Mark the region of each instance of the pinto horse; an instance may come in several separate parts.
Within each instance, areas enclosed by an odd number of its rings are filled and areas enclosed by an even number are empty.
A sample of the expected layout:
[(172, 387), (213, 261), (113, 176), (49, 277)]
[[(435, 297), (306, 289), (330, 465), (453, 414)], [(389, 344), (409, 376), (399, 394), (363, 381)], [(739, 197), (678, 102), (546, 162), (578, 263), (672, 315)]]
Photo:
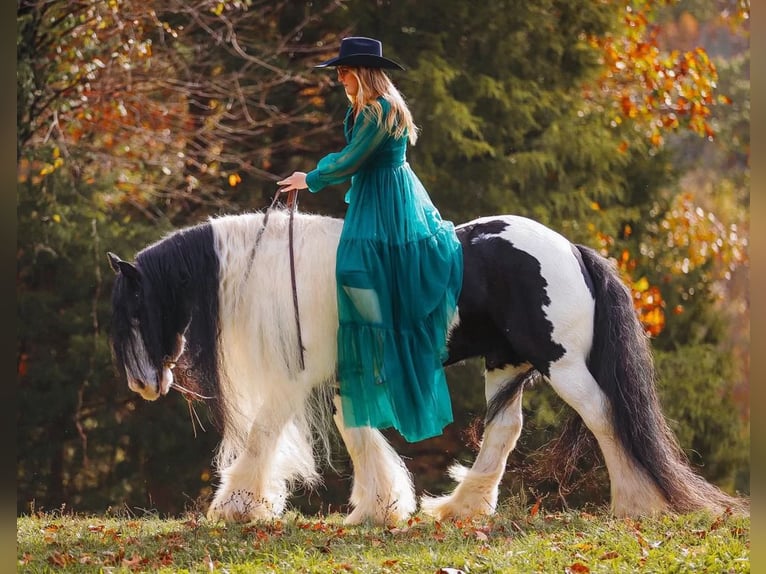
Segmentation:
[[(303, 370), (296, 326), (287, 251), (289, 213), (277, 209), (269, 212), (224, 216), (173, 233), (139, 252), (134, 264), (108, 254), (116, 276), (113, 292), (112, 346), (116, 367), (126, 375), (129, 387), (147, 400), (157, 400), (178, 383), (173, 366), (181, 362), (196, 382), (195, 390), (208, 399), (223, 434), (215, 459), (220, 482), (207, 515), (212, 519), (247, 521), (279, 517), (296, 482), (312, 485), (319, 481), (315, 447), (325, 445), (333, 419), (354, 466), (348, 523), (385, 523), (405, 519), (418, 508), (410, 471), (377, 428), (345, 426), (337, 394), (336, 367), (337, 312), (334, 262), (343, 220), (303, 213), (294, 214), (294, 257), (305, 366)], [(635, 314), (630, 293), (609, 261), (585, 246), (572, 244), (560, 234), (530, 219), (509, 215), (480, 218), (456, 227), (464, 256), (463, 287), (449, 337), (446, 366), (475, 356), (484, 358), (487, 411), (480, 449), (471, 469), (455, 465), (449, 470), (458, 485), (442, 497), (421, 497), (421, 510), (439, 519), (493, 514), (507, 458), (522, 430), (522, 393), (527, 382), (542, 377), (575, 411), (598, 441), (611, 481), (611, 510), (617, 516), (739, 508), (742, 503), (705, 481), (690, 468), (662, 414), (655, 389), (655, 378), (649, 342)]]

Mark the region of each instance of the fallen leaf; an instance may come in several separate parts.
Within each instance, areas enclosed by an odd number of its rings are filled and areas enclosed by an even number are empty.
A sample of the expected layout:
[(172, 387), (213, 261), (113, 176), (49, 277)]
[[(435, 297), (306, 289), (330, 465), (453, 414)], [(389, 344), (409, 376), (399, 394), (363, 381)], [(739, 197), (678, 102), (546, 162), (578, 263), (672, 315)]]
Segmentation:
[(645, 548), (649, 546), (649, 544), (648, 543), (640, 533), (636, 531), (635, 533), (637, 541), (640, 547)]
[(85, 565), (89, 565), (93, 564), (93, 558), (91, 555), (87, 554), (82, 554), (79, 559), (79, 563)]
[(571, 565), (564, 570), (568, 573), (581, 574), (586, 574), (590, 572), (590, 568), (583, 564), (578, 562), (576, 562)]
[(480, 530), (476, 530), (474, 531), (476, 539), (482, 541), (487, 541), (488, 539), (488, 535), (484, 532)]
[(121, 536), (121, 534), (115, 529), (108, 529), (104, 531), (103, 531), (102, 535), (106, 538), (110, 538), (114, 541), (117, 541)]
[(535, 517), (538, 513), (539, 512), (542, 500), (541, 498), (538, 498), (533, 506), (530, 511), (530, 517)]
[(611, 552), (607, 552), (598, 558), (600, 559), (598, 560), (610, 560), (619, 557), (619, 553), (615, 551), (609, 551)]
[(726, 521), (732, 514), (732, 509), (727, 507), (723, 513), (715, 519), (709, 528), (710, 532), (722, 526)]
[(220, 564), (217, 560), (213, 560), (208, 551), (203, 560), (203, 565), (207, 568), (209, 572), (214, 572), (215, 570)]
[(732, 527), (730, 530), (731, 534), (736, 537), (742, 537), (746, 536), (747, 532), (745, 528), (739, 527)]
[(48, 562), (56, 566), (65, 567), (71, 563), (75, 562), (75, 559), (69, 552), (63, 553), (56, 551), (52, 555), (48, 557)]
[(30, 563), (32, 561), (33, 557), (30, 553), (26, 552), (22, 555), (22, 557), (19, 561), (20, 566), (21, 565), (26, 565)]
[(172, 551), (168, 549), (161, 549), (156, 558), (158, 562), (162, 565), (167, 566), (173, 565), (174, 559)]
[(136, 568), (140, 566), (147, 561), (142, 557), (135, 552), (130, 558), (123, 558), (121, 563), (123, 567), (132, 568)]
[(397, 564), (400, 561), (397, 559), (390, 559), (383, 561), (382, 565), (385, 567), (391, 567)]

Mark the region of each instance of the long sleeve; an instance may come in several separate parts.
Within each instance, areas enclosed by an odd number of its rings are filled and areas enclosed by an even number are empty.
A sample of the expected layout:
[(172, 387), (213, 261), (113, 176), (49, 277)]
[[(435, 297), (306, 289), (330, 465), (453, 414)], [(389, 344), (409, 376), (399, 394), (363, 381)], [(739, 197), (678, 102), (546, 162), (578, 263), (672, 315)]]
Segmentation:
[(388, 135), (383, 126), (377, 124), (371, 113), (364, 111), (358, 117), (349, 142), (341, 151), (329, 154), (320, 160), (316, 168), (307, 174), (306, 181), (309, 190), (315, 193), (328, 185), (341, 183), (348, 180), (362, 167), (365, 162), (386, 139)]

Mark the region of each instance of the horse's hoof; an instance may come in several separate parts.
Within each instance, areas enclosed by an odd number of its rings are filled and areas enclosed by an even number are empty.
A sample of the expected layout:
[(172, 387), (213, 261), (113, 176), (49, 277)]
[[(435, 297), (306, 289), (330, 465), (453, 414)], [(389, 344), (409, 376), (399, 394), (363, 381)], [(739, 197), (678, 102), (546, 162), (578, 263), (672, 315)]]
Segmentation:
[(366, 511), (360, 507), (356, 507), (344, 520), (344, 524), (349, 525), (358, 525), (364, 523), (368, 523), (381, 526), (392, 525), (407, 520), (411, 513), (400, 511), (395, 508), (388, 508), (383, 511)]
[(270, 505), (265, 501), (258, 501), (254, 500), (252, 494), (248, 492), (236, 491), (224, 497), (217, 497), (209, 509), (207, 515), (208, 519), (212, 521), (221, 521), (233, 523), (246, 523), (263, 520), (270, 520), (276, 517), (276, 514), (270, 509)]
[(423, 496), (421, 499), (421, 511), (425, 514), (437, 520), (444, 520), (454, 516), (454, 511), (451, 507), (449, 496), (435, 497), (431, 497)]
[(345, 525), (358, 525), (363, 523), (370, 518), (362, 512), (357, 508), (345, 517), (344, 521), (343, 521)]
[(481, 516), (486, 516), (494, 514), (494, 507), (485, 500), (474, 501), (474, 504), (467, 501), (459, 501), (452, 495), (438, 497), (431, 497), (423, 496), (421, 499), (421, 509), (423, 513), (432, 517), (438, 520), (444, 520), (452, 518), (457, 518), (466, 519)]

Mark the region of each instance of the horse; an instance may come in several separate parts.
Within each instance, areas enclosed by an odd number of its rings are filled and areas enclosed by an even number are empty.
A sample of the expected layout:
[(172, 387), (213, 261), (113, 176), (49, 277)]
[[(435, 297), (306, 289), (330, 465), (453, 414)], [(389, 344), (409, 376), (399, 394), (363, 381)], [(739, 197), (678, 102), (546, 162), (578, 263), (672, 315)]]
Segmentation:
[[(290, 212), (279, 207), (268, 211), (213, 217), (197, 225), (175, 231), (140, 251), (132, 264), (109, 252), (108, 259), (116, 274), (112, 297), (111, 345), (116, 368), (125, 375), (129, 388), (151, 402), (176, 387), (207, 399), (222, 434), (214, 459), (219, 482), (207, 514), (211, 520), (246, 522), (280, 517), (296, 484), (314, 486), (321, 481), (317, 466), (318, 452), (327, 447), (333, 420), (354, 467), (347, 524), (367, 522), (384, 524), (405, 520), (419, 509), (410, 471), (378, 428), (345, 426), (337, 392), (336, 367), (337, 316), (335, 258), (343, 220), (309, 213), (294, 213), (294, 272), (300, 324), (296, 327), (288, 250)], [(420, 510), (438, 520), (494, 514), (506, 462), (522, 431), (522, 393), (532, 380), (543, 379), (571, 406), (602, 452), (610, 480), (610, 511), (617, 516), (638, 516), (706, 510), (717, 512), (743, 507), (741, 499), (725, 493), (694, 472), (663, 416), (657, 395), (650, 343), (637, 317), (630, 294), (612, 262), (589, 247), (573, 243), (543, 224), (515, 214), (481, 217), (455, 227), (465, 258), (463, 285), (448, 337), (446, 366), (477, 356), (485, 361), (484, 386), (487, 407), (480, 447), (471, 468), (455, 464), (448, 471), (458, 485), (441, 496), (420, 496)]]

